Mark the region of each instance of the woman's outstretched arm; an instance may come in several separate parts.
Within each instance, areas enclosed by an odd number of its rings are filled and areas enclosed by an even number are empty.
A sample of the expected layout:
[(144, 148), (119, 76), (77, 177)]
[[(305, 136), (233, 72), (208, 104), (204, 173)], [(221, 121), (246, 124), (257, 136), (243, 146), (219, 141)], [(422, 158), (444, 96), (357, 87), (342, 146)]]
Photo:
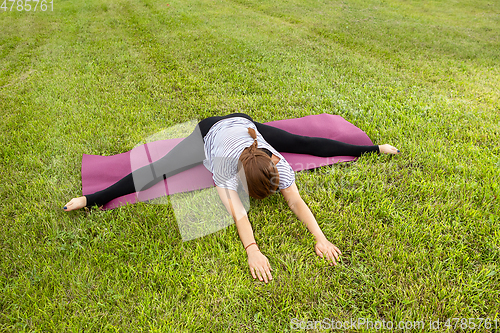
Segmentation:
[(219, 195), (224, 205), (233, 218), (237, 227), (238, 233), (242, 243), (246, 250), (250, 271), (254, 279), (258, 277), (260, 281), (264, 281), (266, 283), (272, 279), (271, 273), (272, 269), (266, 256), (261, 253), (253, 235), (253, 230), (248, 218), (246, 211), (236, 191), (223, 188), (216, 186)]
[(295, 181), (291, 186), (281, 191), (290, 208), (295, 214), (299, 220), (301, 220), (315, 237), (316, 242), (315, 249), (316, 254), (322, 258), (326, 257), (327, 260), (331, 261), (329, 265), (336, 265), (340, 255), (341, 255), (341, 251), (336, 246), (329, 242), (321, 230), (314, 216), (309, 208), (300, 195), (297, 187)]

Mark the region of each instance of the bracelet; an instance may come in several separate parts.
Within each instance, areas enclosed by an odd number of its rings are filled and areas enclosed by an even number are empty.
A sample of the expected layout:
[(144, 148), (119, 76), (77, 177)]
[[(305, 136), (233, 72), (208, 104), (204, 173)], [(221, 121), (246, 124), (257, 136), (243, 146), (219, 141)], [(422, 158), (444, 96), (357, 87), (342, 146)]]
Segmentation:
[(248, 244), (245, 248), (246, 251), (248, 247), (254, 244), (257, 245), (254, 241), (253, 243)]

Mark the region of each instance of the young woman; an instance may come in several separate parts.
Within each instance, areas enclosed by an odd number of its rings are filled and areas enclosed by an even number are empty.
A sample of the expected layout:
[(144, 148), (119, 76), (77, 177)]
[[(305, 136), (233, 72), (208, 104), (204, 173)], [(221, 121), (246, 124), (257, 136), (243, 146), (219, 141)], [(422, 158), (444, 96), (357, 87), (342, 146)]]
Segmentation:
[(317, 255), (330, 261), (330, 265), (335, 264), (342, 252), (326, 238), (310, 210), (301, 197), (295, 183), (295, 176), (291, 167), (279, 152), (306, 154), (324, 157), (341, 156), (360, 156), (364, 153), (371, 152), (398, 154), (399, 150), (389, 145), (359, 146), (328, 139), (295, 135), (280, 129), (253, 121), (251, 117), (242, 113), (234, 113), (224, 116), (206, 118), (199, 122), (192, 134), (188, 136), (163, 157), (157, 161), (133, 172), (104, 190), (85, 196), (74, 198), (65, 205), (64, 211), (71, 211), (85, 207), (100, 206), (117, 197), (147, 189), (162, 180), (201, 163), (213, 173), (213, 179), (222, 202), (235, 221), (240, 238), (247, 254), (250, 271), (253, 277), (267, 283), (272, 277), (270, 264), (266, 256), (261, 253), (255, 241), (252, 228), (245, 209), (237, 193), (238, 181), (242, 181), (248, 194), (257, 199), (263, 199), (279, 189), (291, 209), (315, 237), (316, 243), (314, 248)]

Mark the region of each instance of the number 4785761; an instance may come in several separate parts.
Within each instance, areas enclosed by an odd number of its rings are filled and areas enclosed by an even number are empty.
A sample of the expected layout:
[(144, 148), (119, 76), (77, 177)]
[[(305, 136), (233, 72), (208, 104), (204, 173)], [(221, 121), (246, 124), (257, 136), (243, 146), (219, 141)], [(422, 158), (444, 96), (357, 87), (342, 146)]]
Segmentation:
[[(3, 0), (2, 4), (0, 7), (1, 10), (7, 11), (11, 11), (15, 10), (20, 11), (38, 11), (36, 10), (46, 11), (48, 10), (53, 11), (53, 0), (48, 1), (46, 0)], [(9, 9), (8, 4), (11, 4)]]

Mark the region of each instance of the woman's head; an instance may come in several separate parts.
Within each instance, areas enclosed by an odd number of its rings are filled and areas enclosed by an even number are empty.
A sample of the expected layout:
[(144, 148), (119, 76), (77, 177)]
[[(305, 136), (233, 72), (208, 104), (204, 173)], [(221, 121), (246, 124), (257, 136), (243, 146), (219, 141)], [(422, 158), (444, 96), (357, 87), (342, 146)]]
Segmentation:
[(254, 198), (258, 199), (262, 199), (277, 191), (279, 183), (279, 176), (278, 171), (270, 156), (264, 151), (257, 148), (256, 131), (252, 128), (248, 128), (248, 131), (254, 142), (251, 146), (244, 149), (239, 159), (245, 175), (249, 195)]

